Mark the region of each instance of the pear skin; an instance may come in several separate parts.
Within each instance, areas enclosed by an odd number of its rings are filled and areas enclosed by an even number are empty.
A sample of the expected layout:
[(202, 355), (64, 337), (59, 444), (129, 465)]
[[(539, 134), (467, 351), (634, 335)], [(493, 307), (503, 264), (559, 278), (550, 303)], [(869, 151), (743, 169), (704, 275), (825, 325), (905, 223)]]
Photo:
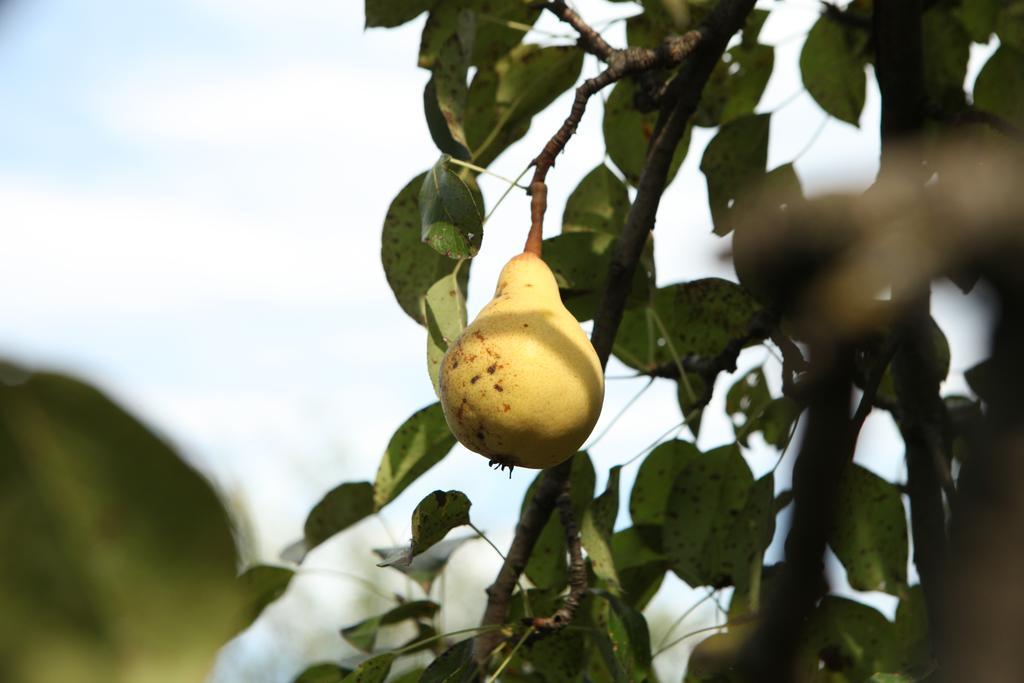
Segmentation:
[(439, 378), (441, 402), (449, 428), (465, 447), (505, 467), (550, 468), (573, 456), (593, 430), (603, 406), (604, 376), (598, 357), (575, 317), (563, 306), (553, 273), (540, 257), (526, 251), (511, 259), (501, 272), (494, 297), (448, 349), (442, 361)]

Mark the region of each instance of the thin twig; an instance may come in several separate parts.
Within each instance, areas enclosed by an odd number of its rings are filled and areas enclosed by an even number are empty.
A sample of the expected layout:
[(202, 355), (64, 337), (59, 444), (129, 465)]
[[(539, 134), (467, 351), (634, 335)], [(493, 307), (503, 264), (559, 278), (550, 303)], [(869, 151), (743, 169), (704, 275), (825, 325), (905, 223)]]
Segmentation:
[(581, 542), (574, 516), (568, 481), (560, 494), (557, 503), (569, 553), (569, 592), (562, 604), (550, 617), (532, 619), (531, 624), (536, 631), (549, 632), (560, 630), (572, 622), (574, 615), (588, 588), (587, 573), (582, 554)]

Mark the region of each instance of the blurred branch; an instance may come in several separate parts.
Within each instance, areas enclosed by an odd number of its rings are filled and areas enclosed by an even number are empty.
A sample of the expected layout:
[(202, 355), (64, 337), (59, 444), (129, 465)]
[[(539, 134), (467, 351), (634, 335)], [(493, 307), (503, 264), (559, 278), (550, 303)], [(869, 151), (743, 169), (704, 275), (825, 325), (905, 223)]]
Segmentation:
[(838, 485), (842, 471), (852, 457), (857, 435), (857, 427), (849, 418), (853, 370), (853, 352), (851, 347), (818, 341), (811, 349), (811, 372), (814, 376), (808, 382), (807, 426), (793, 472), (794, 513), (786, 544), (786, 557), (755, 633), (741, 650), (738, 665), (742, 680), (759, 681), (787, 681), (792, 679), (793, 665), (806, 620), (818, 600), (827, 590), (824, 574), (824, 554), (828, 533), (833, 523)]
[[(940, 394), (940, 386), (944, 373), (940, 368), (931, 327), (930, 306), (930, 282), (895, 284), (891, 295), (895, 304), (904, 308), (897, 331), (897, 346), (892, 365), (900, 416), (898, 424), (906, 446), (911, 525), (914, 542), (914, 563), (919, 573), (927, 607), (931, 653), (936, 657), (945, 653), (945, 610), (948, 558), (948, 548), (943, 489), (953, 501), (954, 488), (947, 462), (945, 407)], [(926, 117), (922, 20), (923, 0), (877, 0), (874, 9), (875, 63), (882, 100), (882, 165), (880, 179), (891, 171), (895, 151), (923, 160), (923, 154), (915, 144), (907, 148), (905, 143), (921, 134)], [(919, 181), (921, 189), (930, 172), (920, 171), (918, 179), (911, 175), (910, 182)]]

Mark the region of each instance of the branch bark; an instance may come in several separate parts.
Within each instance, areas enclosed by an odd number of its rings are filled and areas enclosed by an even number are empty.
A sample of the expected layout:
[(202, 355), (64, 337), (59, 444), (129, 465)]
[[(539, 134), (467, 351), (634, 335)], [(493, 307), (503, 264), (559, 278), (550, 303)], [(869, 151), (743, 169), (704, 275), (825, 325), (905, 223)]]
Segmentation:
[[(729, 38), (740, 29), (756, 0), (720, 0), (705, 22), (691, 38), (694, 43), (682, 69), (668, 86), (656, 129), (651, 139), (635, 202), (631, 208), (609, 270), (608, 280), (591, 339), (603, 367), (607, 365), (615, 335), (621, 322), (632, 275), (636, 268), (647, 235), (652, 228), (672, 157), (712, 70), (725, 50)], [(550, 515), (556, 499), (570, 476), (571, 460), (547, 472), (535, 494), (524, 509), (512, 544), (496, 580), (488, 590), (488, 601), (482, 625), (504, 624), (511, 594), (540, 532)], [(474, 658), (480, 671), (484, 670), (488, 655), (502, 639), (501, 633), (489, 632), (477, 637), (474, 646)], [(533, 215), (544, 213), (535, 209)]]
[[(906, 303), (906, 312), (897, 331), (898, 345), (893, 360), (893, 375), (899, 406), (899, 426), (905, 443), (915, 566), (919, 573), (928, 611), (929, 635), (932, 654), (938, 656), (945, 652), (945, 610), (948, 558), (948, 548), (943, 488), (952, 495), (953, 487), (947, 464), (945, 409), (939, 390), (943, 374), (939, 367), (931, 326), (929, 306), (929, 284), (919, 287), (893, 290), (893, 301)], [(922, 24), (923, 0), (877, 0), (874, 7), (875, 61), (882, 101), (881, 137), (882, 141), (882, 166), (879, 177), (883, 179), (888, 171), (888, 161), (897, 151), (905, 155), (908, 143), (914, 145), (926, 118)], [(922, 172), (922, 188), (926, 178)]]
[(853, 360), (852, 348), (844, 345), (838, 347), (820, 341), (811, 349), (812, 372), (818, 376), (809, 380), (807, 427), (793, 471), (794, 514), (786, 545), (786, 556), (776, 588), (771, 592), (761, 621), (754, 635), (741, 650), (738, 663), (742, 681), (793, 681), (794, 662), (807, 617), (828, 587), (824, 579), (824, 552), (835, 512), (834, 505), (841, 473), (852, 457), (857, 437), (857, 426), (850, 419)]

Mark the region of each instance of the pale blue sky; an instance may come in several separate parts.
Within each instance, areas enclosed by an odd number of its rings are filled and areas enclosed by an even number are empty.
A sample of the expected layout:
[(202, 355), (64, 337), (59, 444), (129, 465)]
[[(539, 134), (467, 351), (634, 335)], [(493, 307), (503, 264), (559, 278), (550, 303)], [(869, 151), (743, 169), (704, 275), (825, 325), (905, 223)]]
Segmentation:
[[(0, 25), (0, 217), (6, 260), (0, 272), (0, 354), (24, 363), (73, 370), (106, 388), (177, 443), (252, 519), (254, 559), (268, 561), (300, 534), (306, 512), (325, 491), (342, 481), (371, 479), (391, 432), (410, 414), (434, 400), (424, 363), (423, 332), (393, 302), (378, 261), (381, 220), (394, 193), (437, 158), (421, 116), (421, 93), (428, 74), (414, 65), (423, 17), (400, 29), (363, 31), (362, 3), (357, 0), (93, 0), (14, 0)], [(241, 642), (232, 646), (220, 679), (283, 681), (310, 652), (343, 654), (335, 629), (372, 608), (354, 584), (323, 577), (306, 579)], [(711, 235), (704, 180), (696, 166), (711, 131), (698, 131), (683, 169), (665, 196), (656, 234), (660, 284), (731, 272), (719, 258), (728, 244)], [(433, 488), (462, 489), (474, 500), (473, 519), (506, 546), (530, 472), (516, 472), (511, 482), (487, 469), (485, 460), (458, 448), (384, 513), (386, 523), (400, 541), (407, 534), (409, 511)], [(825, 116), (800, 89), (795, 64), (804, 32), (816, 18), (815, 4), (807, 0), (779, 7), (762, 38), (777, 44), (776, 71), (760, 107), (766, 112), (789, 100), (773, 121), (770, 166), (788, 161), (807, 145)], [(862, 130), (833, 120), (796, 165), (810, 191), (871, 182), (877, 158), (877, 92), (871, 89)], [(607, 471), (680, 420), (671, 383), (659, 381), (592, 452), (602, 488)], [(489, 223), (469, 295), (470, 315), (487, 302), (500, 266), (521, 247), (528, 216), (526, 199), (515, 193)], [(556, 234), (564, 199), (581, 176), (602, 160), (599, 103), (595, 102), (550, 178), (549, 234)], [(390, 572), (374, 568), (368, 546), (390, 543), (378, 520), (367, 520), (309, 560), (376, 578)], [(498, 566), (492, 551), (478, 542), (456, 555), (452, 576), (469, 597), (447, 617), (453, 627), (476, 621), (482, 589)], [(563, 97), (491, 168), (505, 176), (517, 176), (565, 116), (569, 102)], [(951, 294), (940, 299), (940, 313), (953, 325), (954, 368), (969, 367), (981, 353), (978, 340), (957, 331), (975, 327)], [(578, 0), (580, 11), (595, 22), (634, 13), (630, 3)], [(642, 384), (611, 381), (602, 423), (606, 423)], [(892, 452), (891, 425), (871, 422), (865, 447)], [(722, 417), (706, 420), (702, 446), (729, 441), (731, 429)], [(504, 188), (500, 181), (482, 180), (489, 207)], [(755, 472), (772, 466), (772, 452), (749, 455)], [(682, 605), (690, 594), (676, 582), (666, 590)], [(745, 353), (744, 364), (761, 362), (763, 350)], [(545, 16), (542, 25), (560, 34), (566, 31)], [(622, 23), (607, 34), (621, 44)], [(636, 468), (624, 472), (624, 492)]]

